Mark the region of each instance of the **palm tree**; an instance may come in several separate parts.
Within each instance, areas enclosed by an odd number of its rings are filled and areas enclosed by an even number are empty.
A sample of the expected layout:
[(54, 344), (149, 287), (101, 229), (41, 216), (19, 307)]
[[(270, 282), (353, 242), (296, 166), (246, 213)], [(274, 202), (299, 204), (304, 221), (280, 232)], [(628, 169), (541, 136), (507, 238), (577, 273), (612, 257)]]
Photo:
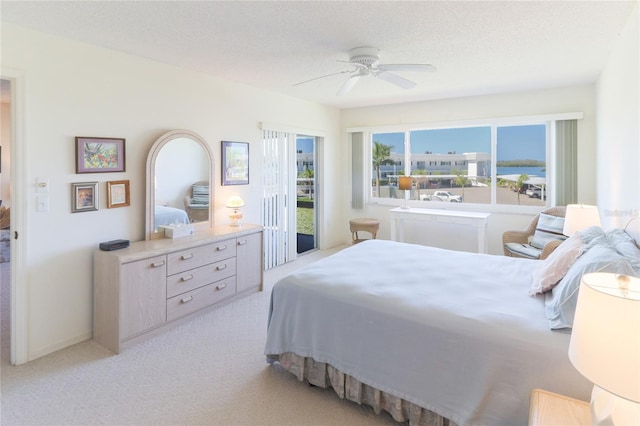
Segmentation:
[(529, 176), (526, 174), (521, 174), (518, 178), (515, 184), (516, 189), (517, 193), (518, 204), (520, 204), (520, 192), (525, 183), (525, 181), (529, 180)]
[(307, 165), (305, 169), (300, 174), (302, 178), (306, 178), (307, 188), (307, 192), (310, 199), (313, 199), (313, 194), (311, 189), (311, 185), (312, 181), (311, 180), (314, 176), (314, 172), (315, 171), (311, 170)]
[(454, 179), (454, 183), (461, 186), (462, 190), (462, 199), (464, 199), (464, 191), (465, 185), (469, 183), (469, 180), (462, 170), (454, 169), (453, 172), (457, 177)]
[(386, 145), (381, 143), (377, 141), (374, 141), (373, 144), (372, 160), (374, 169), (376, 172), (376, 187), (377, 195), (380, 196), (380, 169), (381, 165), (394, 163), (390, 156), (392, 146)]

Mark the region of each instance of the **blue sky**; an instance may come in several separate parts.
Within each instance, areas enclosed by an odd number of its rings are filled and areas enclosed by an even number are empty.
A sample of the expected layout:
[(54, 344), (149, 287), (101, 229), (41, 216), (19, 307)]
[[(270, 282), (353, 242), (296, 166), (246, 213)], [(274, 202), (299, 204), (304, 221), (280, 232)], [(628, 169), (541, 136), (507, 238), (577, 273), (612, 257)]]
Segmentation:
[[(423, 153), (427, 151), (440, 154), (445, 154), (451, 151), (459, 153), (468, 152), (490, 152), (491, 140), (491, 132), (490, 127), (470, 127), (470, 128), (436, 129), (417, 131), (413, 131), (411, 135), (411, 143), (412, 153)], [(545, 161), (546, 133), (545, 124), (534, 125), (498, 127), (497, 161), (507, 160), (529, 159)], [(380, 133), (374, 135), (374, 140), (393, 147), (392, 151), (398, 153), (404, 153), (403, 133)]]
[(314, 138), (312, 137), (300, 137), (300, 136), (296, 138), (296, 150), (300, 150), (304, 153), (309, 153), (313, 152), (313, 146)]

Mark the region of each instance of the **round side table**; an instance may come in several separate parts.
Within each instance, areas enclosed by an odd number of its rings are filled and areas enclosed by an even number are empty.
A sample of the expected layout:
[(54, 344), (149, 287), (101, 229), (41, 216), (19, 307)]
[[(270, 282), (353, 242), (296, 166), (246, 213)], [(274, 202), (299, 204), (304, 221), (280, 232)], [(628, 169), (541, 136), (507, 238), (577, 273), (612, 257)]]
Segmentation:
[(355, 244), (365, 239), (358, 239), (358, 232), (368, 232), (372, 235), (372, 239), (376, 239), (376, 234), (379, 229), (380, 221), (376, 219), (370, 218), (354, 218), (349, 221), (350, 226), (350, 230), (352, 234), (352, 243)]

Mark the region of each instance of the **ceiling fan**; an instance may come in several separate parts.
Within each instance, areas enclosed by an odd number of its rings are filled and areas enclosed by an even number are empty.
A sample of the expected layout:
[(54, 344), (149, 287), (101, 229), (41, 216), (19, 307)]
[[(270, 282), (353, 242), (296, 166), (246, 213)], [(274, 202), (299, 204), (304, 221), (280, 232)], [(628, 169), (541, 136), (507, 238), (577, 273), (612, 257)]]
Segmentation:
[(351, 69), (317, 77), (294, 84), (294, 86), (303, 84), (323, 78), (340, 74), (351, 73), (352, 75), (345, 81), (337, 92), (337, 96), (345, 95), (353, 88), (360, 78), (371, 75), (404, 89), (410, 89), (416, 86), (416, 83), (391, 72), (392, 71), (400, 72), (405, 71), (432, 72), (436, 71), (435, 66), (428, 64), (380, 64), (380, 51), (376, 47), (355, 47), (348, 51), (349, 57), (349, 61), (337, 61), (352, 65)]

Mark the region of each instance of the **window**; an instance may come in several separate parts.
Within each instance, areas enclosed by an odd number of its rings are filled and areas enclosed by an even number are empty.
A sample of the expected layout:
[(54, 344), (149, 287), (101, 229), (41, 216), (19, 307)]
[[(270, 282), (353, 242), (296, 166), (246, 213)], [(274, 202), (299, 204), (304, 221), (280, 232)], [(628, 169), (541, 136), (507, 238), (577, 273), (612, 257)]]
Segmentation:
[[(497, 128), (496, 171), (498, 188), (503, 189), (496, 191), (498, 204), (546, 205), (546, 137), (547, 131), (545, 123), (519, 126), (505, 126)], [(512, 193), (516, 194), (515, 201)], [(508, 187), (508, 191), (503, 190)]]
[[(546, 188), (548, 183), (546, 174), (548, 137), (548, 123), (539, 120), (517, 125), (502, 125), (491, 123), (476, 126), (416, 129), (384, 133), (371, 132), (372, 171), (370, 196), (380, 199), (405, 198), (404, 191), (398, 190), (398, 177), (404, 175), (412, 176), (412, 188), (409, 192), (409, 200), (423, 200), (426, 208), (431, 203), (458, 201), (475, 204), (545, 206), (547, 202)], [(435, 190), (447, 190), (455, 197), (440, 197), (435, 194)]]

